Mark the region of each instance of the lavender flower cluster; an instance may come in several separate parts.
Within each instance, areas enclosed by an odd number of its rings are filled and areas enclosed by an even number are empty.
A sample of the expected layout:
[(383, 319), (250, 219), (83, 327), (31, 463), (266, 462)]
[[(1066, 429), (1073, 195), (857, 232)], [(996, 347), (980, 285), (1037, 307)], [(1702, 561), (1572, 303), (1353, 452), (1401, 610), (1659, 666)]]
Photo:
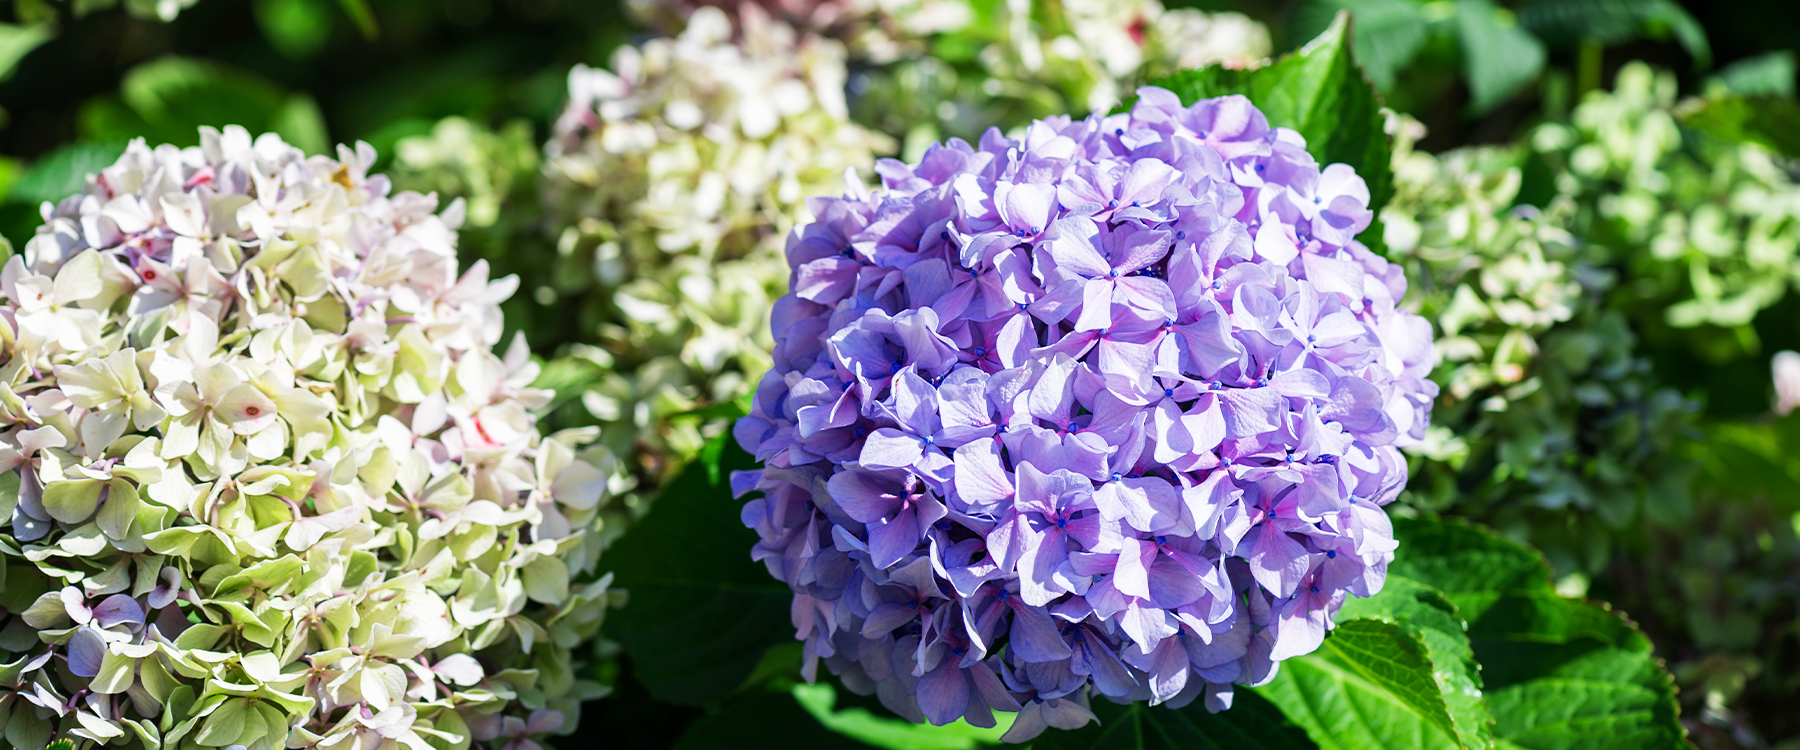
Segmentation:
[(1429, 323), (1396, 307), (1406, 290), (1403, 273), (1354, 239), (1372, 220), (1366, 184), (1345, 164), (1320, 168), (1295, 132), (1275, 127), (1243, 96), (1182, 104), (1170, 91), (1144, 87), (1130, 113), (1038, 120), (1016, 141), (989, 130), (976, 148), (958, 140), (932, 147), (916, 165), (881, 161), (882, 192), (867, 194), (854, 179), (844, 198), (813, 201), (814, 222), (790, 236), (791, 291), (773, 310), (774, 360), (735, 436), (765, 467), (732, 477), (740, 495), (759, 490), (741, 517), (762, 536), (752, 555), (794, 588), (793, 616), (811, 680), (820, 659), (853, 690), (873, 693), (909, 719), (993, 726), (993, 710), (1018, 712), (1009, 741), (1088, 722), (1090, 694), (1181, 706), (1204, 694), (1212, 711), (1230, 706), (1232, 686), (1272, 680), (1279, 661), (1317, 649), (1345, 596), (1377, 593), (1396, 545), (1384, 510), (1408, 476), (1398, 449), (1423, 437), (1436, 387), (1425, 378), (1435, 362)]

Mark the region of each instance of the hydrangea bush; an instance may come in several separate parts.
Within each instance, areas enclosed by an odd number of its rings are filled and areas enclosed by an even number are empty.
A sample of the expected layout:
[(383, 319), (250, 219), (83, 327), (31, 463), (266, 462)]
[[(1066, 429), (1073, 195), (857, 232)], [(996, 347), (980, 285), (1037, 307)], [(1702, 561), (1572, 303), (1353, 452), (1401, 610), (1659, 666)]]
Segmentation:
[(568, 649), (594, 633), (613, 594), (592, 574), (599, 546), (586, 532), (606, 496), (611, 460), (586, 431), (540, 436), (531, 410), (546, 401), (522, 338), (496, 355), (511, 278), (491, 280), (483, 262), (458, 273), (456, 244), (465, 204), (439, 209), (435, 196), (391, 191), (387, 178), (366, 173), (376, 156), (366, 144), (311, 158), (271, 134), (255, 138), (236, 128), (202, 130), (199, 147), (131, 145), (78, 194), (42, 210), (44, 226), (0, 274), (1, 391), (6, 583), (0, 642), (7, 741), (18, 747), (42, 747), (54, 732), (110, 745), (250, 747), (532, 746), (531, 737), (574, 728), (578, 701), (601, 691), (573, 674)]
[(1140, 82), (1176, 71), (1216, 64), (1243, 66), (1266, 58), (1273, 51), (1268, 29), (1239, 13), (1164, 8), (1158, 0), (1067, 0), (1055, 3), (1012, 3), (960, 0), (634, 0), (632, 8), (655, 27), (681, 29), (697, 6), (741, 7), (755, 5), (796, 26), (843, 41), (859, 74), (851, 82), (855, 118), (921, 149), (943, 134), (973, 138), (992, 126), (1011, 128), (1035, 118), (1109, 108)]
[(889, 709), (913, 719), (993, 726), (992, 710), (1019, 711), (1008, 740), (1088, 722), (1090, 695), (1182, 705), (1202, 696), (1213, 711), (1231, 705), (1232, 685), (1267, 683), (1281, 661), (1317, 649), (1345, 596), (1379, 592), (1396, 545), (1383, 506), (1402, 490), (1408, 471), (1398, 448), (1423, 438), (1436, 388), (1426, 377), (1434, 362), (1430, 323), (1397, 307), (1407, 291), (1403, 273), (1354, 239), (1373, 220), (1363, 179), (1342, 163), (1320, 168), (1295, 132), (1274, 127), (1241, 95), (1182, 105), (1170, 91), (1146, 86), (1130, 113), (1034, 121), (1018, 141), (991, 130), (976, 148), (958, 140), (931, 148), (918, 163), (880, 162), (883, 189), (813, 202), (818, 221), (789, 236), (791, 292), (774, 307), (775, 359), (735, 437), (766, 466), (732, 478), (739, 492), (761, 491), (744, 506), (743, 521), (761, 535), (753, 555), (794, 590), (793, 615), (811, 679), (820, 659), (854, 691), (878, 693)]
[[(1531, 145), (1564, 169), (1560, 191), (1576, 196), (1589, 239), (1617, 252), (1620, 265), (1629, 268), (1635, 283), (1622, 288), (1620, 304), (1630, 312), (1680, 329), (1709, 325), (1733, 330), (1753, 341), (1738, 351), (1756, 351), (1749, 325), (1754, 316), (1784, 297), (1800, 270), (1800, 188), (1785, 162), (1759, 144), (1731, 143), (1680, 128), (1675, 117), (1677, 86), (1673, 75), (1636, 61), (1621, 68), (1612, 91), (1592, 91), (1574, 111), (1572, 125), (1548, 124), (1534, 132)], [(1734, 338), (1709, 335), (1703, 336), (1724, 344)], [(1722, 348), (1716, 345), (1699, 349), (1703, 354)]]
[(735, 41), (732, 22), (717, 8), (701, 8), (681, 35), (619, 50), (610, 71), (577, 67), (570, 75), (571, 99), (547, 148), (545, 195), (553, 226), (560, 227), (558, 267), (543, 277), (540, 302), (561, 306), (556, 300), (585, 299), (581, 307), (558, 314), (579, 317), (586, 355), (604, 374), (582, 397), (586, 410), (604, 423), (630, 427), (617, 432), (637, 439), (635, 468), (641, 476), (658, 480), (677, 459), (694, 454), (705, 441), (695, 420), (672, 422), (669, 417), (704, 404), (736, 399), (769, 365), (768, 313), (786, 278), (779, 252), (784, 232), (807, 217), (802, 198), (837, 185), (848, 167), (868, 163), (891, 142), (850, 122), (842, 96), (846, 72), (842, 45), (774, 22), (755, 6), (745, 6)]
[(1427, 440), (1409, 450), (1417, 460), (1407, 496), (1412, 505), (1431, 510), (1452, 510), (1482, 519), (1542, 547), (1560, 572), (1596, 572), (1612, 558), (1611, 538), (1649, 511), (1670, 519), (1685, 503), (1690, 467), (1672, 458), (1672, 443), (1694, 417), (1695, 407), (1671, 389), (1655, 387), (1625, 315), (1602, 304), (1618, 278), (1604, 247), (1581, 241), (1574, 233), (1577, 204), (1572, 196), (1556, 195), (1542, 207), (1518, 203), (1528, 148), (1470, 147), (1435, 155), (1414, 150), (1424, 128), (1408, 117), (1392, 117), (1396, 195), (1381, 213), (1388, 256), (1405, 267), (1422, 292), (1409, 301), (1435, 324), (1440, 363), (1433, 377), (1443, 387)]

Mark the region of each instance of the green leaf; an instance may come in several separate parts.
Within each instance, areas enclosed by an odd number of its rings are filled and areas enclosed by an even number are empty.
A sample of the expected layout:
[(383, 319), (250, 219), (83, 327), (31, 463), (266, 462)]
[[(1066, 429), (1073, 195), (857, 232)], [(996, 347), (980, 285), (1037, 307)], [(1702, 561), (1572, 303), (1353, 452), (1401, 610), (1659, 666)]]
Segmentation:
[(713, 750), (717, 748), (741, 748), (745, 750), (787, 750), (791, 748), (826, 750), (873, 750), (871, 746), (833, 732), (822, 725), (789, 694), (759, 691), (729, 702), (723, 708), (704, 717), (689, 727), (674, 744), (674, 750)]
[[(742, 503), (731, 497), (728, 479), (730, 471), (755, 468), (755, 459), (736, 446), (729, 430), (714, 441), (720, 443), (718, 465), (695, 460), (666, 489), (649, 515), (602, 557), (602, 566), (614, 572), (614, 585), (629, 591), (628, 605), (608, 617), (608, 636), (618, 640), (632, 660), (635, 674), (656, 698), (678, 703), (697, 704), (719, 699), (733, 692), (755, 668), (765, 649), (794, 640), (788, 612), (793, 592), (749, 556), (758, 536), (739, 521)], [(709, 480), (715, 470), (721, 481)]]
[(265, 37), (283, 56), (294, 59), (309, 58), (318, 52), (328, 40), (331, 28), (332, 11), (327, 0), (257, 0), (253, 6), (254, 16)]
[(367, 41), (374, 41), (379, 35), (379, 29), (372, 10), (367, 0), (339, 0), (340, 5)]
[[(1350, 13), (1340, 12), (1325, 32), (1298, 50), (1258, 69), (1238, 70), (1215, 67), (1186, 71), (1150, 83), (1173, 91), (1184, 102), (1233, 94), (1244, 94), (1264, 113), (1271, 125), (1291, 128), (1305, 138), (1309, 150), (1321, 164), (1347, 163), (1366, 181), (1371, 195), (1370, 208), (1378, 213), (1393, 194), (1390, 149), (1376, 93), (1357, 65), (1350, 44)], [(1380, 234), (1374, 226), (1360, 237), (1367, 243), (1377, 242)]]
[(1398, 518), (1393, 521), (1401, 547), (1388, 573), (1428, 584), (1442, 592), (1469, 621), (1469, 638), (1482, 673), (1487, 704), (1496, 722), (1494, 734), (1504, 747), (1548, 750), (1563, 748), (1688, 748), (1679, 718), (1672, 679), (1654, 654), (1650, 642), (1634, 625), (1602, 605), (1556, 596), (1548, 566), (1534, 550), (1468, 525)]
[(1729, 92), (1687, 101), (1676, 107), (1675, 114), (1685, 125), (1727, 141), (1756, 143), (1791, 157), (1800, 157), (1800, 103), (1791, 98), (1775, 96), (1744, 96)]
[(53, 27), (47, 23), (27, 25), (0, 23), (0, 80), (5, 80), (11, 76), (19, 62), (28, 54), (39, 46), (50, 40), (54, 35)]
[(834, 710), (836, 691), (828, 681), (810, 685), (798, 684), (793, 687), (792, 694), (797, 702), (817, 721), (827, 729), (858, 741), (889, 750), (968, 750), (996, 743), (1009, 727), (1012, 714), (995, 714), (1002, 723), (992, 728), (971, 727), (963, 718), (944, 726), (917, 724), (898, 718), (879, 716), (864, 708), (856, 707)]
[(1316, 653), (1283, 662), (1275, 680), (1259, 689), (1324, 748), (1369, 749), (1397, 747), (1460, 748), (1453, 723), (1434, 677), (1427, 646), (1416, 630), (1397, 623), (1374, 619), (1358, 619), (1341, 622)]
[(1429, 23), (1420, 5), (1406, 0), (1314, 0), (1300, 7), (1288, 33), (1316, 33), (1328, 27), (1338, 11), (1348, 11), (1352, 15), (1353, 40), (1356, 57), (1377, 89), (1388, 92), (1394, 86), (1397, 73), (1412, 61), (1426, 39)]
[(1201, 700), (1180, 709), (1148, 706), (1141, 702), (1122, 706), (1103, 699), (1095, 699), (1090, 706), (1099, 720), (1074, 731), (1048, 730), (1033, 743), (1033, 750), (1311, 750), (1320, 746), (1264, 696), (1247, 689), (1237, 689), (1230, 709), (1216, 714), (1208, 712)]
[(1382, 591), (1373, 598), (1347, 600), (1338, 616), (1339, 620), (1366, 617), (1386, 619), (1412, 629), (1425, 643), (1433, 677), (1457, 737), (1465, 747), (1484, 748), (1492, 745), (1494, 720), (1482, 699), (1480, 669), (1465, 631), (1466, 625), (1451, 602), (1441, 592), (1413, 580), (1390, 573)]
[(1790, 50), (1781, 50), (1739, 60), (1726, 67), (1713, 77), (1712, 81), (1730, 92), (1747, 96), (1765, 95), (1792, 98), (1795, 94), (1795, 80), (1798, 72), (1795, 53)]
[(240, 698), (234, 698), (226, 701), (209, 715), (194, 740), (202, 745), (220, 747), (233, 745), (244, 732), (251, 706), (247, 700)]
[(329, 145), (322, 117), (308, 96), (290, 96), (273, 83), (254, 74), (203, 60), (166, 56), (130, 69), (123, 79), (118, 95), (93, 99), (83, 106), (77, 118), (85, 140), (122, 140), (141, 136), (151, 143), (196, 144), (199, 126), (241, 125), (253, 134), (275, 131), (292, 144), (315, 153)]
[[(123, 142), (106, 143), (78, 142), (62, 146), (33, 162), (13, 184), (7, 195), (7, 201), (32, 206), (34, 213), (36, 205), (45, 201), (59, 201), (82, 190), (85, 186), (87, 176), (96, 173), (115, 162), (123, 150)], [(15, 238), (22, 244), (29, 236)], [(32, 216), (34, 226), (42, 221)]]
[(1489, 0), (1457, 0), (1457, 31), (1463, 54), (1464, 73), (1473, 97), (1471, 108), (1477, 115), (1491, 110), (1534, 82), (1543, 70), (1546, 54), (1542, 42), (1518, 26), (1511, 13), (1500, 8)]
[(1700, 68), (1710, 64), (1711, 52), (1704, 28), (1674, 0), (1537, 0), (1520, 12), (1519, 21), (1522, 26), (1547, 42), (1572, 47), (1585, 40), (1593, 40), (1605, 45), (1616, 45), (1642, 38), (1662, 39), (1672, 34)]

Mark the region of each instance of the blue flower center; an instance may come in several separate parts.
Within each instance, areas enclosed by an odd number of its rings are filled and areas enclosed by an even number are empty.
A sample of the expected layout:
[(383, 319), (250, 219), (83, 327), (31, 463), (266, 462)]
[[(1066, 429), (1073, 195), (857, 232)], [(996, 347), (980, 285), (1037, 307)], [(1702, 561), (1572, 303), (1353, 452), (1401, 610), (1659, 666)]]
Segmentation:
[(1056, 524), (1057, 528), (1062, 529), (1067, 527), (1068, 521), (1067, 519), (1059, 516), (1056, 520)]
[(1078, 432), (1080, 427), (1078, 423), (1072, 421), (1068, 424), (1067, 429), (1068, 432), (1073, 433)]
[(1319, 593), (1319, 588), (1316, 584), (1309, 586), (1309, 592), (1315, 595)]
[(973, 354), (978, 357), (984, 356), (988, 352), (984, 347), (978, 346), (973, 349)]
[(1334, 550), (1329, 550), (1325, 553), (1328, 559), (1333, 559), (1337, 556), (1337, 552)]
[(1164, 396), (1167, 398), (1173, 398), (1173, 388), (1164, 388)]
[(1167, 546), (1167, 536), (1159, 535), (1154, 538), (1155, 543), (1159, 546)]

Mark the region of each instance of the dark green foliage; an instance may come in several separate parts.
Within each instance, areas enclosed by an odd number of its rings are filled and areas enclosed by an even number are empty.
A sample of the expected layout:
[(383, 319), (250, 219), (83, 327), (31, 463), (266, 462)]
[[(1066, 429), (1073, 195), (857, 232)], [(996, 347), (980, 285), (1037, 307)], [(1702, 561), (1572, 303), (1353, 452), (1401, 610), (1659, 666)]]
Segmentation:
[(729, 496), (729, 471), (752, 468), (753, 460), (726, 435), (719, 437), (721, 447), (717, 481), (713, 481), (706, 461), (691, 464), (664, 492), (654, 513), (650, 514), (604, 556), (601, 565), (615, 574), (614, 583), (629, 592), (629, 605), (608, 619), (607, 633), (622, 644), (636, 666), (637, 676), (657, 699), (696, 705), (725, 697), (746, 680), (768, 647), (793, 640), (788, 613), (792, 592), (749, 557), (757, 536), (739, 521), (740, 503)]
[(1141, 704), (1121, 705), (1097, 698), (1091, 707), (1099, 721), (1069, 733), (1051, 730), (1031, 745), (1034, 750), (1233, 750), (1254, 748), (1258, 750), (1310, 750), (1319, 747), (1272, 703), (1256, 692), (1239, 689), (1230, 710), (1214, 714), (1207, 711), (1201, 700), (1178, 710), (1146, 706)]
[[(1388, 140), (1379, 111), (1381, 104), (1355, 60), (1350, 43), (1350, 13), (1341, 12), (1324, 33), (1305, 46), (1267, 66), (1248, 71), (1214, 67), (1184, 72), (1151, 82), (1174, 92), (1184, 102), (1233, 94), (1245, 95), (1259, 107), (1272, 125), (1291, 128), (1306, 138), (1308, 149), (1322, 165), (1341, 162), (1352, 166), (1368, 185), (1372, 208), (1379, 209), (1393, 194)], [(1378, 228), (1363, 234), (1364, 242), (1379, 238)]]

